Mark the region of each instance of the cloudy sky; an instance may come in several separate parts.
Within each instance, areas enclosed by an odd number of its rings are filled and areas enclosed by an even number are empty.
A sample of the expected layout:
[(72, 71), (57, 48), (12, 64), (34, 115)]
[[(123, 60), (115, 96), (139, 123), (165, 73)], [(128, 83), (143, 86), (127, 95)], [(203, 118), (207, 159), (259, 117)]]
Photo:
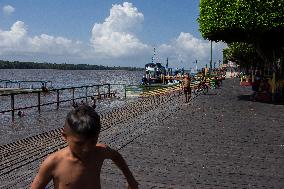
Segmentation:
[[(210, 42), (202, 39), (201, 35), (198, 30), (198, 24), (196, 20), (199, 14), (199, 0), (133, 0), (129, 1), (99, 0), (84, 0), (80, 1), (74, 0), (55, 0), (43, 1), (27, 0), (23, 1), (17, 0), (0, 0), (0, 59), (14, 61), (14, 60), (27, 61), (61, 63), (83, 63), (114, 66), (129, 66), (144, 67), (145, 64), (152, 61), (153, 52), (154, 46), (156, 49), (156, 60), (165, 64), (166, 58), (169, 58), (169, 66), (188, 69), (194, 66), (193, 61), (198, 60), (198, 68), (210, 62)], [(213, 43), (213, 62), (217, 62), (222, 59), (222, 50), (226, 45), (222, 43)]]

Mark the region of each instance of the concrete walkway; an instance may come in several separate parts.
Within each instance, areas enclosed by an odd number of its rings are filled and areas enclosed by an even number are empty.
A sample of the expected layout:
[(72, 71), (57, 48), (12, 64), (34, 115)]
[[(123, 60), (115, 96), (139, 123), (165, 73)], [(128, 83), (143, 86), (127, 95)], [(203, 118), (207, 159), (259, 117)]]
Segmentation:
[[(251, 92), (249, 87), (241, 87), (237, 79), (224, 81), (222, 88), (212, 90), (206, 95), (199, 96), (193, 99), (191, 104), (185, 105), (177, 100), (165, 107), (158, 109), (152, 113), (151, 120), (141, 118), (137, 126), (144, 125), (139, 134), (122, 146), (112, 143), (110, 145), (120, 150), (140, 184), (140, 188), (238, 188), (280, 188), (284, 189), (284, 106), (248, 101)], [(119, 170), (108, 161), (103, 168), (102, 181), (102, 188), (125, 188), (125, 181)], [(103, 135), (102, 140), (108, 143), (107, 134)]]
[[(100, 140), (121, 152), (139, 182), (142, 189), (157, 188), (177, 189), (204, 188), (261, 188), (265, 189), (270, 188), (284, 189), (284, 105), (277, 105), (248, 101), (251, 93), (250, 87), (241, 87), (237, 79), (225, 80), (221, 89), (210, 90), (207, 95), (194, 96), (190, 104), (184, 104), (183, 96), (179, 96), (175, 93), (161, 98), (147, 98), (128, 105), (123, 108), (114, 110), (102, 118), (103, 130), (100, 135)], [(48, 154), (66, 146), (58, 130), (28, 138), (6, 145), (0, 146), (1, 151), (0, 180), (0, 188), (28, 188), (38, 169), (39, 164)], [(115, 189), (126, 188), (125, 180), (122, 174), (110, 161), (106, 161), (103, 167), (101, 178), (103, 189)], [(61, 112), (58, 117), (45, 127), (50, 128), (56, 121), (60, 128), (60, 123), (64, 121), (65, 113)], [(47, 188), (53, 189), (51, 182)]]

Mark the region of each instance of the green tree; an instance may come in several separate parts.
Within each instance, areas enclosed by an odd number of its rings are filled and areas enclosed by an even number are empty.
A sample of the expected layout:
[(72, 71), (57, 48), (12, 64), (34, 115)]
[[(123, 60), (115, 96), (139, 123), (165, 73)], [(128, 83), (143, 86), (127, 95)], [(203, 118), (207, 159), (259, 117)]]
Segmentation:
[(215, 41), (236, 42), (253, 42), (257, 39), (261, 38), (265, 41), (277, 45), (283, 44), (284, 20), (284, 0), (217, 0), (200, 0), (200, 15), (198, 19), (202, 36), (207, 39)]
[(262, 62), (261, 61), (261, 59), (256, 52), (255, 47), (254, 49), (253, 45), (242, 42), (233, 42), (229, 44), (228, 43), (228, 48), (224, 49), (223, 50), (223, 58), (225, 63), (227, 63), (229, 60), (232, 61), (236, 62), (243, 68), (248, 72), (249, 68), (252, 66), (256, 66), (264, 69), (263, 65), (258, 63)]
[(111, 67), (99, 65), (79, 64), (70, 64), (62, 63), (64, 64), (49, 63), (43, 62), (45, 63), (26, 62), (22, 62), (16, 61), (13, 62), (0, 60), (0, 69), (50, 69), (69, 70), (121, 70), (136, 71), (140, 71), (144, 70), (143, 68), (131, 67)]
[[(272, 62), (277, 62), (276, 60), (283, 57), (284, 46), (284, 0), (200, 0), (200, 15), (198, 19), (201, 34), (206, 39), (214, 41), (223, 41), (229, 44), (233, 42), (244, 42), (248, 44), (252, 44), (258, 54), (262, 59), (264, 64), (268, 64)], [(283, 58), (282, 59), (282, 65), (283, 63)]]

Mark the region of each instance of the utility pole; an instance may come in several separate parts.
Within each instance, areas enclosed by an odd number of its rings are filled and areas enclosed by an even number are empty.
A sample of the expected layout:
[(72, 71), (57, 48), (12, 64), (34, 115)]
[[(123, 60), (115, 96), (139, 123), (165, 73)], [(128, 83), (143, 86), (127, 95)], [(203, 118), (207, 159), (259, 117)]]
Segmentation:
[(209, 73), (211, 73), (212, 67), (212, 40), (211, 43), (211, 50), (210, 63), (210, 67), (209, 70), (210, 68)]

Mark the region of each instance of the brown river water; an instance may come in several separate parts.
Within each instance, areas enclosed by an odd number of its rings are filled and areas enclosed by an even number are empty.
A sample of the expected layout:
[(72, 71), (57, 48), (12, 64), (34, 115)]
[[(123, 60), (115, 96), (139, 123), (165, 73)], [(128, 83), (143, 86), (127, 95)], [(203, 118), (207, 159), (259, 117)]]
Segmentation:
[[(74, 87), (88, 85), (105, 84), (107, 83), (114, 84), (138, 85), (144, 72), (139, 71), (103, 70), (36, 70), (14, 69), (0, 69), (0, 80), (43, 80), (52, 82), (52, 87), (55, 88)], [(45, 106), (41, 108), (41, 112), (39, 113), (36, 108), (24, 110), (24, 116), (20, 117), (16, 115), (13, 121), (10, 111), (9, 113), (0, 114), (0, 136), (1, 138), (0, 145), (12, 142), (24, 138), (60, 127), (64, 124), (64, 119), (67, 113), (71, 108), (71, 102), (61, 103), (59, 110), (56, 109), (55, 105)], [(108, 111), (113, 108), (123, 106), (128, 101), (134, 100), (130, 99), (124, 100), (122, 92), (122, 86), (118, 86), (111, 89), (118, 93), (117, 98), (109, 99), (103, 99), (98, 101), (96, 110), (100, 113), (101, 112)], [(15, 107), (22, 107), (36, 104), (37, 98), (36, 94), (28, 94), (26, 95), (17, 95), (15, 98)], [(0, 96), (0, 109), (1, 111), (9, 109), (11, 105), (11, 98), (9, 97)], [(52, 93), (47, 96), (42, 97), (42, 103), (47, 103), (52, 101), (56, 98), (56, 94)], [(63, 94), (60, 94), (62, 98), (70, 99), (70, 91)], [(77, 90), (75, 95), (84, 95), (84, 91)], [(42, 85), (39, 83), (34, 83), (33, 87), (38, 88)], [(17, 87), (17, 84), (11, 84), (7, 87)], [(31, 86), (23, 86), (28, 88)]]

